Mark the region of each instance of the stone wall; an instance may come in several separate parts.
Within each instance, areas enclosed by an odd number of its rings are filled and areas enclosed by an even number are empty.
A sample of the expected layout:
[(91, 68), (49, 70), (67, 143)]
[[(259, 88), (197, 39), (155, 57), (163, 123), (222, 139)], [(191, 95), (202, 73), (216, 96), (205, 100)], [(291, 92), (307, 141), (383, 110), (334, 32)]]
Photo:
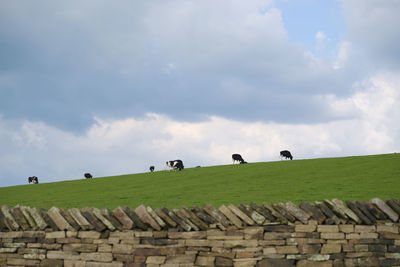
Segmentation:
[(11, 209), (4, 205), (0, 208), (0, 266), (400, 266), (400, 241), (399, 226), (400, 202), (395, 199), (383, 201), (377, 198), (367, 202), (343, 202), (336, 200), (313, 203), (302, 202), (297, 206), (292, 203), (246, 204), (222, 206), (217, 209), (211, 206), (176, 209), (163, 208), (155, 210), (149, 207), (140, 206), (134, 210), (120, 207), (113, 210), (88, 208), (63, 210), (54, 207), (48, 210), (18, 206)]

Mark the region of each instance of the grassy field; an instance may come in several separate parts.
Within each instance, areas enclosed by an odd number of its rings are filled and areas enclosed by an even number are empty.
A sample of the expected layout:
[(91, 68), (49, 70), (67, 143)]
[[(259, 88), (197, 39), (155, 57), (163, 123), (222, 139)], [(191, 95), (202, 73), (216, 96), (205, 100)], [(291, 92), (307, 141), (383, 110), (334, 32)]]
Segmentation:
[(368, 200), (374, 197), (385, 199), (396, 197), (400, 199), (400, 154), (386, 154), (380, 155), (285, 161), (252, 163), (241, 165), (229, 165), (186, 169), (180, 172), (166, 171), (70, 181), (52, 183), (24, 185), (0, 188), (0, 205), (14, 206), (18, 204), (36, 207), (48, 208), (55, 206), (60, 208), (83, 207), (87, 206), (100, 208), (104, 206), (112, 209), (118, 206), (130, 205), (133, 209), (142, 204), (157, 208), (163, 206), (171, 208), (202, 206), (206, 203), (210, 203), (216, 206), (223, 204), (246, 202), (244, 203), (281, 202), (292, 201), (296, 203), (303, 201), (312, 201), (336, 198), (343, 200)]

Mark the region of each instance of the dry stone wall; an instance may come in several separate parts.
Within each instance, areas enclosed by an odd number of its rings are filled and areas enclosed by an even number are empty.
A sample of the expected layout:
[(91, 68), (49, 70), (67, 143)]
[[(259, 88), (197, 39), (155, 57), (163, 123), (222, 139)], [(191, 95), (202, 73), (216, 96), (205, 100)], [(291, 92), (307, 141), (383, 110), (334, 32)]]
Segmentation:
[(3, 205), (0, 210), (0, 266), (400, 266), (400, 238), (399, 229), (400, 201), (396, 199), (384, 200), (376, 198), (368, 202), (350, 201), (343, 202), (336, 199), (313, 203), (303, 202), (298, 205), (287, 203), (224, 205), (218, 208), (211, 206), (175, 209), (161, 208), (155, 210), (150, 207), (140, 206), (135, 209), (118, 207), (113, 210), (90, 208), (64, 210), (54, 207), (48, 210), (19, 206), (11, 208)]

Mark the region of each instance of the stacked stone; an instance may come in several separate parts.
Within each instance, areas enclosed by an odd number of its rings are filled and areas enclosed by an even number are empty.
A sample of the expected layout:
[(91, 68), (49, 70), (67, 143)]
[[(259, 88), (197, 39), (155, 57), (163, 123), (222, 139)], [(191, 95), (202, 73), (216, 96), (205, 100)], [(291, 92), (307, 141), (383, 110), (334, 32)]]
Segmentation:
[(285, 203), (264, 203), (260, 205), (253, 203), (249, 205), (242, 203), (238, 205), (223, 205), (217, 209), (211, 205), (207, 204), (203, 208), (195, 207), (190, 209), (186, 207), (179, 209), (169, 209), (165, 207), (154, 210), (150, 207), (140, 206), (133, 210), (129, 207), (118, 207), (111, 211), (106, 208), (100, 210), (96, 208), (86, 208), (80, 209), (74, 208), (67, 210), (53, 207), (49, 210), (18, 206), (10, 208), (3, 204), (0, 210), (0, 231), (39, 230), (51, 229), (55, 231), (64, 230), (68, 231), (93, 230), (100, 232), (107, 230), (111, 231), (120, 230), (166, 230), (173, 228), (183, 231), (201, 231), (217, 228), (223, 230), (230, 228), (241, 229), (248, 226), (258, 226), (274, 224), (293, 224), (297, 222), (307, 224), (311, 219), (322, 225), (356, 224), (363, 225), (374, 225), (378, 222), (385, 221), (398, 222), (400, 214), (400, 202), (397, 198), (384, 201), (378, 198), (374, 198), (370, 202), (348, 201), (344, 203), (337, 199), (314, 203), (302, 202), (297, 206), (291, 202)]
[(375, 225), (356, 225), (352, 224), (322, 225), (315, 220), (309, 220), (306, 225), (298, 221), (292, 225), (279, 225), (247, 226), (241, 229), (231, 226), (224, 230), (214, 229), (186, 232), (173, 228), (157, 231), (150, 229), (144, 230), (120, 230), (99, 232), (94, 230), (78, 230), (52, 231), (51, 229), (32, 231), (18, 231), (0, 232), (0, 266), (89, 266), (121, 267), (138, 266), (256, 266), (389, 266), (400, 265), (400, 244), (399, 223), (379, 223)]

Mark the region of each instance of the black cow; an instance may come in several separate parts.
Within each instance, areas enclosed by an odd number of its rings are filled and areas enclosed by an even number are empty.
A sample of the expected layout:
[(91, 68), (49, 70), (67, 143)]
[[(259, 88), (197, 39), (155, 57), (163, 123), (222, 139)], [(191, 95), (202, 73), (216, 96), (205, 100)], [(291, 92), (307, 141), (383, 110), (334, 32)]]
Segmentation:
[(173, 160), (171, 161), (167, 161), (166, 163), (167, 167), (172, 168), (175, 170), (180, 170), (184, 169), (184, 166), (182, 160)]
[(89, 173), (85, 173), (84, 176), (87, 180), (88, 179), (93, 178), (91, 174)]
[(154, 166), (150, 166), (149, 170), (151, 171), (149, 172), (153, 172), (155, 168)]
[(247, 163), (247, 161), (246, 163), (240, 154), (232, 154), (232, 160), (234, 165), (236, 163), (234, 162), (239, 162), (241, 164)]
[(293, 158), (293, 157), (290, 152), (291, 151), (286, 150), (284, 150), (280, 152), (280, 157), (284, 157), (284, 158), (292, 160)]
[(38, 184), (39, 182), (38, 183), (38, 178), (35, 176), (31, 176), (33, 177), (29, 177), (28, 179), (29, 185), (32, 181), (33, 184)]

